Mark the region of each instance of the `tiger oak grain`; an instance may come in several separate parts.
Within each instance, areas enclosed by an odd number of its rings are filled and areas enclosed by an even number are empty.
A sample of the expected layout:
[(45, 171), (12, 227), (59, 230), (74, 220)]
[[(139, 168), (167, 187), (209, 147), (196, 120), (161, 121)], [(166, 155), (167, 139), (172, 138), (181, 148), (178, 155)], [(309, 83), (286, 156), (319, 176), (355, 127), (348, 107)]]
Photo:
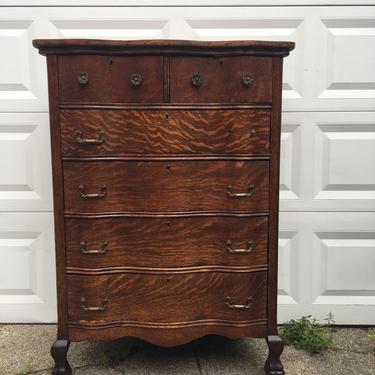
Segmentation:
[[(241, 211), (252, 212), (268, 210), (269, 180), (269, 174), (268, 161), (170, 161), (166, 162), (158, 161), (151, 161), (75, 162), (65, 161), (64, 169), (65, 212), (89, 213), (110, 212), (165, 212), (218, 211), (222, 212), (231, 211)], [(106, 186), (106, 196), (98, 199), (81, 199), (79, 185), (84, 186), (87, 193), (92, 194), (97, 194), (102, 186)], [(227, 192), (227, 187), (232, 186), (234, 193), (245, 193), (250, 185), (254, 186), (253, 196), (242, 198), (231, 198)]]
[[(232, 154), (265, 155), (269, 154), (270, 130), (270, 111), (259, 109), (255, 110), (231, 109), (222, 111), (206, 109), (175, 110), (176, 109), (156, 110), (149, 109), (127, 110), (65, 109), (60, 111), (62, 139), (62, 155), (67, 156), (109, 156), (125, 154), (142, 155), (150, 154), (161, 155)], [(82, 138), (98, 139), (102, 130), (104, 142), (99, 144), (82, 144), (77, 141), (77, 132), (82, 132)]]
[[(170, 323), (193, 322), (205, 320), (232, 321), (248, 321), (266, 318), (266, 272), (211, 272), (177, 273), (171, 272), (162, 274), (140, 273), (113, 275), (89, 276), (71, 275), (67, 276), (68, 289), (69, 321), (77, 323), (81, 321), (91, 321), (91, 324), (109, 322), (124, 321), (142, 323)], [(84, 311), (81, 306), (82, 297), (86, 298), (89, 306), (100, 306), (104, 297), (108, 299), (107, 308), (103, 311)], [(233, 304), (244, 304), (247, 298), (252, 297), (252, 309), (237, 310), (228, 308), (226, 304), (226, 297), (230, 297)]]
[(247, 336), (267, 338), (269, 353), (264, 369), (267, 375), (285, 375), (280, 359), (284, 342), (278, 337), (277, 322), (278, 215), (282, 68), (283, 58), (295, 47), (293, 42), (251, 41), (215, 41), (158, 40), (126, 41), (59, 39), (32, 41), (40, 53), (47, 56), (53, 172), (58, 314), (57, 340), (50, 349), (55, 365), (52, 371), (53, 375), (71, 375), (67, 354), (71, 341), (115, 339), (125, 336), (134, 336), (161, 346), (181, 345), (204, 335), (222, 335), (232, 339)]
[[(86, 269), (95, 269), (115, 267), (181, 267), (204, 266), (259, 266), (267, 264), (268, 216), (260, 216), (256, 217), (189, 217), (185, 218), (175, 217), (153, 218), (145, 217), (91, 218), (66, 218), (66, 237), (67, 267)], [(107, 241), (106, 254), (84, 254), (81, 250), (81, 241), (86, 243), (88, 251), (100, 249)], [(251, 241), (251, 250), (247, 253), (231, 253), (228, 249), (227, 241), (231, 241), (233, 250), (248, 248), (248, 242)]]

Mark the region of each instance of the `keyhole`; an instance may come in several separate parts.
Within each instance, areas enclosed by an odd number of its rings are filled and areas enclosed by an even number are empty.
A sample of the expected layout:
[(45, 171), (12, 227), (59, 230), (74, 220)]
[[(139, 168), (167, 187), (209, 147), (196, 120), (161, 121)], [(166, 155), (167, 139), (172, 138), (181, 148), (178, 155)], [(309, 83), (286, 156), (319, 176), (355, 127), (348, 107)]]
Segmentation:
[(167, 121), (169, 118), (169, 114), (167, 113), (165, 113), (165, 117)]
[(166, 166), (167, 172), (170, 172), (171, 170), (171, 166), (169, 165)]
[(111, 58), (109, 61), (110, 66), (111, 65), (113, 64), (113, 60)]
[(167, 282), (171, 282), (172, 278), (172, 276), (168, 276), (167, 278)]
[(168, 228), (172, 227), (171, 226), (171, 222), (169, 220), (167, 223)]
[(219, 62), (221, 66), (222, 68), (224, 64), (224, 61), (223, 60), (219, 60)]

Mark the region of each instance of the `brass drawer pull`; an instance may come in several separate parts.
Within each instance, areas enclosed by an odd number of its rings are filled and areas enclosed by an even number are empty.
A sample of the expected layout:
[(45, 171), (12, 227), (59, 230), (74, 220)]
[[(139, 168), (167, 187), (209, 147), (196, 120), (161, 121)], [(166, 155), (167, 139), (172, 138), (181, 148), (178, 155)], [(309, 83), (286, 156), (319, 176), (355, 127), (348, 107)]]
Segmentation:
[(89, 79), (88, 74), (87, 72), (80, 72), (78, 75), (78, 80), (79, 84), (84, 85), (86, 85), (87, 84)]
[(253, 242), (252, 240), (247, 242), (247, 247), (245, 248), (233, 249), (232, 246), (232, 242), (231, 240), (227, 240), (227, 244), (226, 248), (230, 253), (234, 253), (241, 254), (250, 253), (253, 249)]
[(246, 304), (242, 305), (231, 304), (230, 301), (231, 301), (231, 297), (227, 296), (229, 297), (226, 297), (226, 306), (232, 309), (249, 309), (252, 305), (252, 297), (248, 297), (246, 300)]
[(249, 86), (253, 83), (254, 79), (253, 75), (250, 73), (245, 73), (242, 77), (242, 81), (243, 85), (248, 87)]
[(202, 78), (201, 74), (197, 73), (193, 73), (195, 74), (192, 74), (191, 81), (192, 85), (197, 87), (201, 86), (203, 81)]
[(135, 73), (133, 74), (132, 75), (130, 80), (133, 86), (138, 87), (140, 86), (142, 82), (142, 78), (141, 74)]
[(87, 250), (86, 245), (87, 245), (85, 241), (81, 241), (80, 244), (80, 249), (83, 254), (88, 255), (100, 255), (105, 254), (107, 253), (108, 241), (103, 242), (101, 245), (100, 249), (96, 250)]
[(108, 299), (106, 298), (102, 299), (101, 304), (101, 306), (95, 306), (91, 307), (87, 305), (87, 301), (86, 298), (83, 297), (81, 300), (81, 304), (82, 308), (86, 311), (103, 311), (107, 309), (108, 301)]
[(91, 199), (102, 198), (106, 196), (107, 192), (107, 190), (106, 185), (102, 185), (98, 194), (93, 193), (91, 194), (85, 192), (85, 188), (86, 189), (84, 185), (80, 185), (79, 187), (80, 195), (82, 199)]
[(100, 130), (98, 138), (94, 139), (83, 138), (83, 133), (80, 131), (76, 131), (76, 141), (80, 144), (100, 144), (104, 143), (104, 131), (102, 130)]
[(233, 188), (232, 186), (228, 186), (227, 188), (227, 192), (228, 196), (234, 198), (251, 197), (253, 194), (255, 189), (255, 185), (254, 184), (250, 184), (249, 186), (248, 184), (247, 191), (244, 193), (233, 193)]

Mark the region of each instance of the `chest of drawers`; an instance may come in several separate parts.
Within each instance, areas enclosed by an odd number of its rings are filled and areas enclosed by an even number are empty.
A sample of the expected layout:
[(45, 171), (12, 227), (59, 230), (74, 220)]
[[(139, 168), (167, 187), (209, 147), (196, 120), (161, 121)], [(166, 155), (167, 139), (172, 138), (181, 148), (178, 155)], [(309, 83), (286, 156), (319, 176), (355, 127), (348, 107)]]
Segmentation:
[(235, 338), (247, 336), (267, 338), (270, 353), (265, 365), (267, 374), (284, 374), (280, 360), (283, 344), (277, 333), (277, 254), (279, 162), (282, 60), (294, 47), (294, 43), (249, 41), (209, 42), (163, 40), (144, 41), (58, 40), (35, 40), (34, 45), (43, 56), (47, 54), (53, 169), (58, 303), (58, 337), (51, 350), (55, 363), (53, 374), (71, 374), (71, 369), (66, 358), (70, 342), (94, 339), (113, 339), (123, 336), (135, 336), (161, 346), (179, 345), (205, 335), (214, 334)]

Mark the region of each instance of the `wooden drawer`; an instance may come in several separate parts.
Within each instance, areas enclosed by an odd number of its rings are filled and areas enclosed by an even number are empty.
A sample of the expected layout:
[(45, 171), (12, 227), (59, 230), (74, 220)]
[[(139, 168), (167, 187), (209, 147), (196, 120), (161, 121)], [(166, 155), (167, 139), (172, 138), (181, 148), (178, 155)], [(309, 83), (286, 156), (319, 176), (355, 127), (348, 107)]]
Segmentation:
[[(129, 57), (117, 56), (82, 55), (59, 56), (59, 94), (61, 102), (84, 103), (159, 103), (163, 101), (163, 68), (162, 57), (154, 56), (133, 56)], [(89, 80), (85, 84), (85, 77)], [(141, 79), (136, 80), (137, 77)]]
[[(94, 276), (76, 275), (67, 275), (68, 303), (68, 318), (70, 322), (87, 322), (104, 324), (104, 322), (119, 321), (131, 323), (144, 322), (173, 323), (212, 320), (246, 321), (266, 318), (266, 305), (267, 273), (263, 271), (257, 272), (200, 272), (155, 274), (146, 272), (137, 274), (133, 273)], [(230, 308), (227, 304), (245, 305), (250, 304), (250, 308)]]
[[(269, 166), (268, 161), (205, 161), (137, 161), (97, 162), (64, 162), (64, 178), (65, 212), (95, 213), (106, 212), (154, 212), (158, 211), (175, 212), (202, 211), (259, 211), (268, 210), (269, 178)], [(93, 197), (86, 194), (96, 194)], [(242, 197), (235, 197), (240, 193)]]
[(171, 102), (182, 103), (188, 103), (192, 102), (199, 103), (205, 102), (228, 103), (272, 102), (272, 59), (267, 57), (242, 56), (222, 57), (185, 57), (172, 57), (170, 69), (170, 94)]
[(180, 267), (203, 266), (258, 266), (267, 264), (268, 216), (258, 217), (196, 217), (180, 218), (176, 217), (156, 218), (139, 217), (127, 218), (78, 219), (66, 218), (66, 239), (67, 267), (93, 269), (116, 267)]
[(62, 155), (69, 156), (114, 155), (125, 154), (254, 154), (269, 154), (270, 120), (270, 110), (238, 110), (230, 109), (224, 110), (200, 109), (178, 110), (169, 109), (161, 110), (86, 110), (60, 110), (62, 142)]

